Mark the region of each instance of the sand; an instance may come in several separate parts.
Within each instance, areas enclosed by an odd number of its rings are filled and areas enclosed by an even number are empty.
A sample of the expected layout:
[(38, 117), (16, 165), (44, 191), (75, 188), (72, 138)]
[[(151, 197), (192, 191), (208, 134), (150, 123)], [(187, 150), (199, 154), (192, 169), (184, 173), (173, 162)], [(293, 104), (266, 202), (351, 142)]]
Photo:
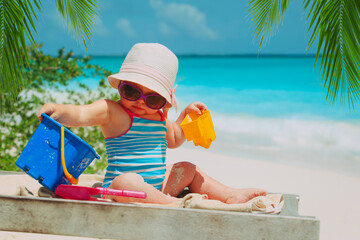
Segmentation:
[(273, 163), (268, 161), (252, 160), (216, 153), (213, 149), (204, 149), (200, 147), (192, 148), (186, 148), (172, 149), (168, 150), (168, 163), (172, 163), (180, 161), (188, 161), (197, 165), (209, 175), (214, 178), (227, 185), (237, 188), (242, 188), (253, 187), (262, 188), (274, 193), (286, 193), (299, 195), (300, 199), (299, 206), (299, 214), (303, 216), (314, 216), (320, 220), (320, 239), (324, 240), (353, 239), (359, 239), (360, 235), (360, 204), (357, 202), (360, 198), (360, 176), (349, 176), (344, 173), (338, 173), (334, 171), (325, 171), (277, 163)]

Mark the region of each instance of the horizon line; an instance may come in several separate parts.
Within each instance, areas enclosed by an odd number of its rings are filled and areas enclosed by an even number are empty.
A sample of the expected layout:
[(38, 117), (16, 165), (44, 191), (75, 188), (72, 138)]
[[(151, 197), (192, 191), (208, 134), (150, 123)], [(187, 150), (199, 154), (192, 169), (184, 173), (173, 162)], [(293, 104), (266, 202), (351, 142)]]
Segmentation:
[[(249, 57), (254, 57), (258, 58), (265, 57), (280, 57), (289, 58), (293, 57), (306, 58), (312, 58), (316, 57), (316, 54), (177, 54), (175, 55), (179, 58), (185, 58), (189, 57), (194, 58), (204, 58), (208, 57), (221, 58), (228, 58)], [(95, 55), (89, 55), (87, 56), (96, 57), (106, 57), (111, 58), (126, 57), (126, 54), (122, 55), (104, 55), (98, 54), (100, 55), (93, 54)], [(321, 57), (321, 55), (318, 56)]]

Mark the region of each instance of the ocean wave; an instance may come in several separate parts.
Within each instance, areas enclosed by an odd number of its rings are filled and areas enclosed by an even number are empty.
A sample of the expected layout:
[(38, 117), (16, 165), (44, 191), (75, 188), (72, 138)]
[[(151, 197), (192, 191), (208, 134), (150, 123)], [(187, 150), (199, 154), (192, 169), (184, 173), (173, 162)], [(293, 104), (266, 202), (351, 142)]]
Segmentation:
[(212, 145), (212, 150), (247, 158), (292, 164), (308, 167), (350, 173), (358, 176), (360, 168), (360, 150), (359, 146), (360, 138), (360, 120), (337, 121), (331, 120), (308, 120), (285, 118), (268, 118), (245, 115), (227, 115), (211, 112), (217, 138)]
[(322, 120), (307, 120), (287, 118), (265, 118), (246, 115), (238, 116), (219, 114), (215, 112), (212, 114), (215, 127), (217, 131), (227, 135), (234, 134), (241, 139), (257, 139), (256, 143), (279, 146), (294, 147), (319, 148), (330, 149), (328, 148), (359, 151), (360, 133), (360, 120), (346, 121)]
[[(319, 118), (305, 119), (294, 116), (279, 118), (263, 117), (247, 114), (226, 114), (210, 109), (211, 114), (217, 138), (211, 145), (209, 150), (223, 154), (227, 154), (245, 158), (264, 161), (277, 162), (309, 168), (333, 171), (359, 176), (360, 174), (360, 150), (359, 146), (360, 138), (360, 119), (346, 120), (334, 120), (326, 118)], [(169, 114), (169, 117), (173, 122), (179, 114), (172, 110)], [(192, 147), (193, 143), (187, 143), (184, 147)], [(180, 106), (184, 107), (187, 103), (180, 101)]]

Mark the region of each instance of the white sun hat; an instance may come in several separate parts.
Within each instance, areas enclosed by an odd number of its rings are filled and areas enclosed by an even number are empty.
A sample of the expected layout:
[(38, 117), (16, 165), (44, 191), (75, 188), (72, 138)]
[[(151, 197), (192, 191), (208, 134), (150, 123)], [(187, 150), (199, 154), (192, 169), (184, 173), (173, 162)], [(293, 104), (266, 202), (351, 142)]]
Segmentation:
[(137, 83), (156, 92), (165, 98), (171, 105), (177, 109), (177, 104), (176, 102), (174, 85), (178, 69), (178, 60), (175, 54), (170, 51), (167, 47), (157, 43), (138, 43), (133, 46), (128, 53), (118, 73), (108, 76), (108, 81), (113, 88), (118, 89), (119, 82), (122, 80)]

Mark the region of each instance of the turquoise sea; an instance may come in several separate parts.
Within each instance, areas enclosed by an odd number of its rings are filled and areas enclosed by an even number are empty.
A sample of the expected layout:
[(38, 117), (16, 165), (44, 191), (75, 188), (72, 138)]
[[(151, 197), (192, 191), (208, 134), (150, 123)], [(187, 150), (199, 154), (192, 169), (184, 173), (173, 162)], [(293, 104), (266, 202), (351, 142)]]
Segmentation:
[[(180, 56), (176, 95), (181, 110), (188, 104), (194, 101), (202, 101), (207, 105), (213, 118), (217, 139), (208, 151), (217, 151), (241, 157), (299, 165), (306, 167), (345, 172), (356, 175), (360, 175), (360, 105), (350, 111), (347, 105), (336, 104), (332, 106), (326, 99), (326, 93), (323, 89), (318, 68), (314, 67), (315, 58), (306, 56), (268, 56), (264, 57), (252, 56)], [(125, 57), (93, 57), (92, 63), (102, 66), (113, 72), (118, 72)], [(91, 88), (95, 88), (98, 83), (98, 79), (81, 79)], [(169, 117), (175, 119), (178, 113), (172, 111)], [(184, 147), (192, 147), (192, 143), (187, 143)]]

